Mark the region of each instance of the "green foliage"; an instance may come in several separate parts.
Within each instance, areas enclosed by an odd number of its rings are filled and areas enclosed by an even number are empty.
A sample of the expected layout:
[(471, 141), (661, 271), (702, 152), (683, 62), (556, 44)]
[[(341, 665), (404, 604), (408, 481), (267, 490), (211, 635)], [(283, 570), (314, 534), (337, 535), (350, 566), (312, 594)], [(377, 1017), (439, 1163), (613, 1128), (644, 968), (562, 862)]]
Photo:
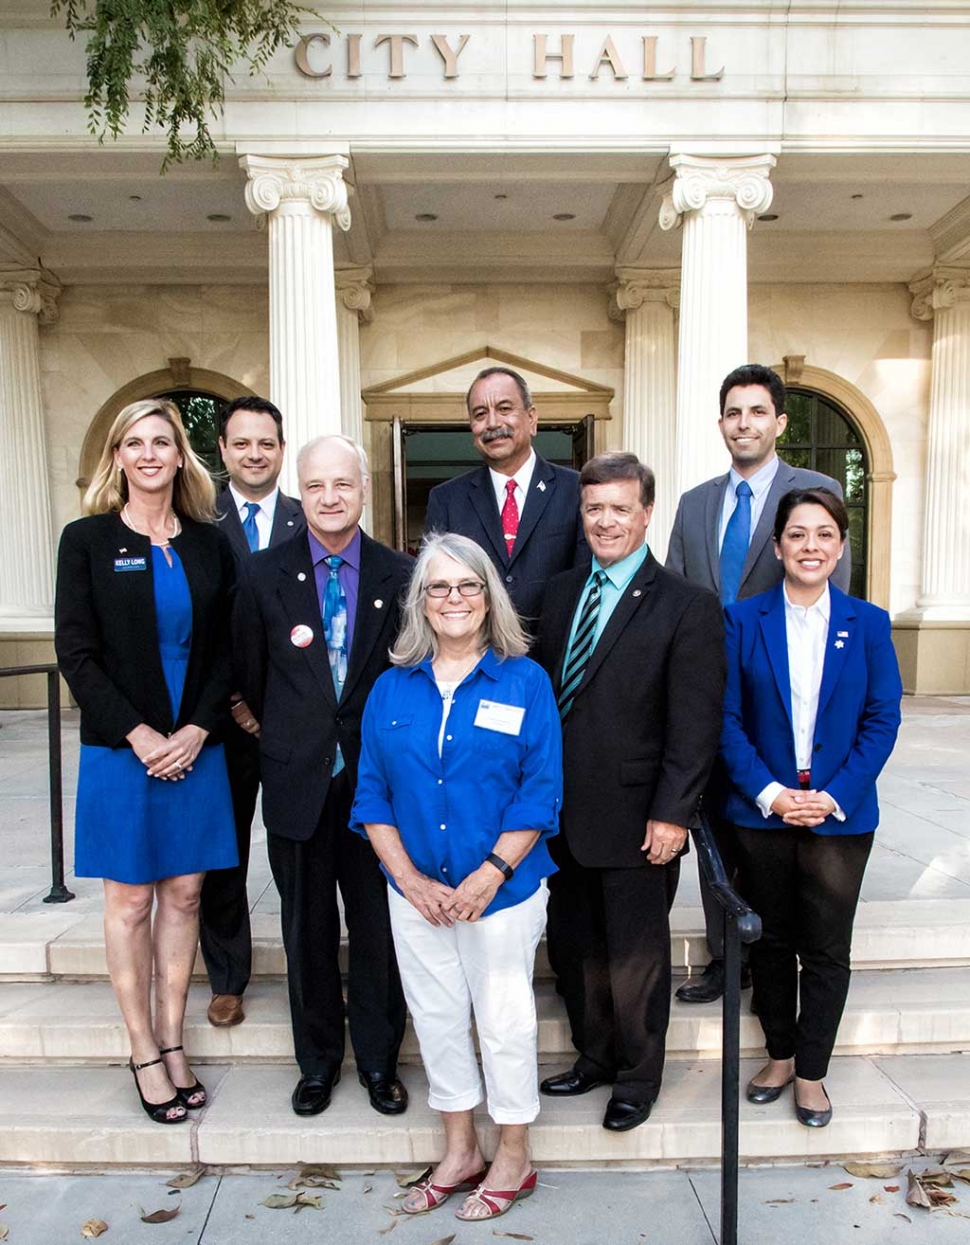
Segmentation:
[(109, 132), (115, 138), (124, 131), (128, 115), (130, 82), (137, 75), (146, 110), (143, 130), (156, 126), (167, 130), (168, 150), (162, 167), (189, 159), (215, 158), (217, 153), (209, 128), (209, 120), (223, 113), (225, 80), (232, 81), (232, 68), (242, 61), (251, 75), (261, 71), (280, 47), (289, 46), (298, 38), (298, 23), (313, 12), (291, 0), (52, 0), (52, 17), (62, 12), (72, 40), (80, 31), (88, 35), (86, 47), (88, 87), (84, 102), (88, 111), (90, 131), (102, 141)]

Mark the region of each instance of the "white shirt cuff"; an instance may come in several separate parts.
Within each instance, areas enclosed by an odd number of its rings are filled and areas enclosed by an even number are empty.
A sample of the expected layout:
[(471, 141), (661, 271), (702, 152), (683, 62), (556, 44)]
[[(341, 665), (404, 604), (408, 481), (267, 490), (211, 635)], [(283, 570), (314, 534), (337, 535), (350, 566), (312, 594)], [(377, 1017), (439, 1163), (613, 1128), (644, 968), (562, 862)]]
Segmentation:
[(832, 799), (835, 806), (834, 810), (830, 815), (836, 818), (837, 821), (844, 822), (846, 819), (846, 815), (837, 802), (826, 791), (819, 794), (823, 794), (828, 795), (828, 798)]
[(772, 815), (771, 805), (780, 793), (785, 790), (784, 786), (777, 782), (772, 782), (766, 786), (756, 798), (756, 803), (765, 819)]

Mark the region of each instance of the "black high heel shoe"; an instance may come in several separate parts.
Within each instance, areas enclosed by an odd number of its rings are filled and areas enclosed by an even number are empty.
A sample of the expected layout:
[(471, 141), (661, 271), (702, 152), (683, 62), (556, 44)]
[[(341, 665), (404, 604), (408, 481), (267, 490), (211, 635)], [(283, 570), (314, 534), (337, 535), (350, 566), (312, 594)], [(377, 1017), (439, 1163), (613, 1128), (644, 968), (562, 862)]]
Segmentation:
[[(176, 1090), (177, 1100), (188, 1110), (202, 1109), (207, 1103), (207, 1092), (203, 1084), (195, 1076), (193, 1085), (188, 1087), (179, 1087), (173, 1080)], [(160, 1056), (185, 1050), (182, 1045), (166, 1048), (160, 1048)], [(191, 1102), (188, 1099), (201, 1095), (201, 1101)]]
[[(173, 1124), (184, 1122), (189, 1118), (187, 1108), (180, 1098), (178, 1091), (174, 1097), (164, 1103), (150, 1103), (143, 1095), (137, 1074), (141, 1070), (162, 1063), (160, 1058), (136, 1065), (130, 1057), (128, 1066), (132, 1073), (142, 1107), (153, 1121), (162, 1124)], [(167, 1114), (174, 1109), (181, 1109), (182, 1114), (174, 1116)]]

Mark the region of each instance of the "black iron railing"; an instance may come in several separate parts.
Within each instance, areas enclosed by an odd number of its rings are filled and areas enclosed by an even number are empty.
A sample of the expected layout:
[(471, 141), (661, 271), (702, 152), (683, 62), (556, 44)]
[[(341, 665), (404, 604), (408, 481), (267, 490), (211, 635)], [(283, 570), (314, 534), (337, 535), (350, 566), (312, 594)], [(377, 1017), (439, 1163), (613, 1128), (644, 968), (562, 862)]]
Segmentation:
[(57, 665), (50, 664), (0, 668), (0, 678), (41, 674), (46, 676), (47, 686), (48, 745), (52, 883), (50, 893), (42, 899), (44, 903), (64, 903), (75, 898), (75, 894), (66, 888), (64, 877), (64, 853), (63, 830), (61, 724), (60, 678)]
[(724, 959), (725, 981), (722, 1009), (721, 1158), (721, 1190), (720, 1245), (737, 1245), (738, 1229), (740, 1043), (741, 945), (756, 942), (762, 935), (761, 919), (737, 893), (729, 882), (706, 814), (701, 810), (697, 825), (690, 828), (701, 871), (722, 912), (724, 927)]

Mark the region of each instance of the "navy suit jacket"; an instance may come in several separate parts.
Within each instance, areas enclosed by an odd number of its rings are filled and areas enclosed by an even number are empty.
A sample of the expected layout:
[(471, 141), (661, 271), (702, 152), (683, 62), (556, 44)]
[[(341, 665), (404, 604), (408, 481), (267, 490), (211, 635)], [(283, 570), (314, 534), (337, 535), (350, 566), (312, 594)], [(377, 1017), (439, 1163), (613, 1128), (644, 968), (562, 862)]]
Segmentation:
[[(847, 815), (844, 823), (829, 815), (816, 832), (837, 835), (869, 832), (878, 826), (876, 780), (893, 750), (899, 726), (902, 688), (888, 614), (877, 606), (849, 597), (830, 584), (831, 611), (815, 729), (811, 774), (812, 788), (827, 791)], [(797, 789), (787, 637), (783, 585), (769, 591), (728, 607), (725, 612), (728, 670), (720, 753), (731, 782), (723, 812), (727, 822), (754, 828), (785, 828), (785, 823), (776, 813), (764, 819), (754, 800), (772, 780)]]
[(584, 537), (579, 508), (579, 477), (576, 471), (550, 464), (538, 454), (511, 558), (502, 531), (501, 518), (488, 468), (484, 466), (435, 487), (430, 494), (424, 531), (454, 532), (472, 539), (488, 553), (526, 625), (534, 632), (547, 582), (553, 575), (590, 562), (591, 556)]

